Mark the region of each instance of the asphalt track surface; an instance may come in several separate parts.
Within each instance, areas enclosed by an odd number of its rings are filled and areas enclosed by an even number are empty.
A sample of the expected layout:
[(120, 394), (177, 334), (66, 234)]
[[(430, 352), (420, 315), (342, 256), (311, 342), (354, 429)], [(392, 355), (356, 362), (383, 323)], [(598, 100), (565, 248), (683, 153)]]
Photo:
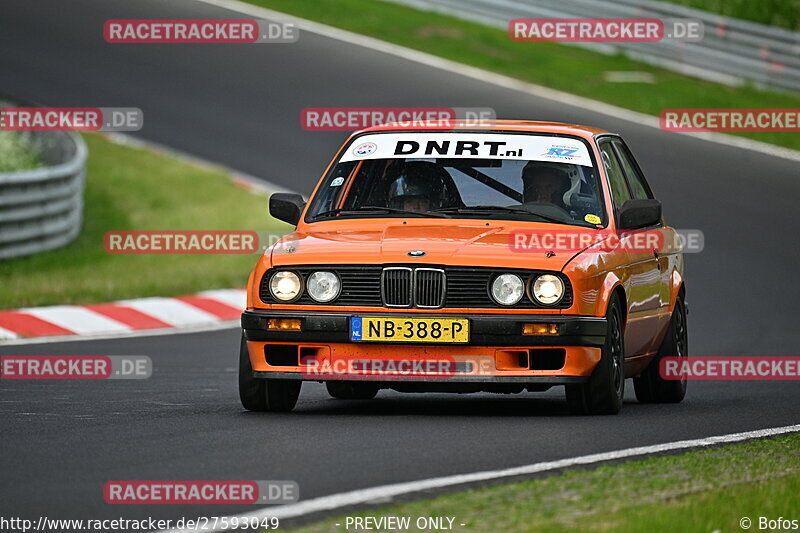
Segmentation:
[[(309, 191), (346, 134), (306, 132), (298, 125), (301, 108), (323, 106), (493, 106), (500, 118), (531, 118), (601, 126), (625, 136), (648, 176), (672, 226), (704, 230), (706, 251), (687, 257), (690, 346), (695, 355), (797, 355), (800, 331), (796, 324), (798, 291), (796, 254), (800, 173), (797, 162), (669, 133), (510, 90), (304, 31), (295, 45), (108, 45), (101, 38), (102, 21), (114, 18), (244, 18), (231, 12), (186, 0), (163, 2), (3, 0), (0, 10), (0, 92), (53, 106), (135, 106), (144, 110), (145, 128), (136, 135), (215, 161), (293, 189)], [(622, 414), (615, 417), (568, 417), (561, 390), (523, 395), (405, 395), (382, 391), (374, 402), (363, 403), (331, 400), (319, 384), (306, 385), (293, 414), (256, 414), (243, 411), (238, 403), (235, 372), (239, 332), (225, 330), (191, 334), (1, 347), (0, 354), (150, 355), (156, 368), (152, 379), (140, 381), (1, 382), (0, 388), (0, 516), (68, 518), (208, 516), (251, 510), (242, 506), (111, 506), (102, 501), (102, 484), (113, 479), (293, 479), (299, 483), (302, 499), (375, 485), (526, 464), (627, 447), (793, 424), (800, 419), (797, 382), (695, 382), (682, 405), (646, 406), (634, 402), (630, 381)]]

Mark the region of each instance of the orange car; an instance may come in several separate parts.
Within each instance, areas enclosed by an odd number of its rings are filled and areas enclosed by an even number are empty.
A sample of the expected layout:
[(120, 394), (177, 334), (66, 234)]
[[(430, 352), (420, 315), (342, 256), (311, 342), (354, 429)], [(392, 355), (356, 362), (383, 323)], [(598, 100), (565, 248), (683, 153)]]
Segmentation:
[(243, 407), (259, 411), (289, 411), (295, 406), (303, 380), (324, 382), (333, 398), (372, 399), (382, 387), (404, 392), (436, 391), (520, 393), (564, 385), (570, 408), (577, 413), (614, 414), (621, 409), (625, 378), (633, 378), (637, 398), (643, 402), (681, 402), (687, 381), (661, 378), (658, 361), (665, 356), (687, 356), (687, 328), (683, 261), (674, 230), (664, 223), (660, 206), (626, 144), (618, 135), (591, 127), (531, 121), (498, 121), (489, 127), (455, 128), (380, 126), (357, 132), (348, 139), (326, 171), (307, 203), (297, 194), (274, 194), (270, 199), (270, 214), (297, 227), (263, 254), (249, 278), (247, 309), (243, 314), (239, 382)]

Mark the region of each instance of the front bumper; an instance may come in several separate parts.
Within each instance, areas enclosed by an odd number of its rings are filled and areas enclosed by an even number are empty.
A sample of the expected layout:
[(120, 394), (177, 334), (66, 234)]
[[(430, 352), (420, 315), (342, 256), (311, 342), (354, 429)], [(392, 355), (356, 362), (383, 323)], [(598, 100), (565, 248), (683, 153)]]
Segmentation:
[[(441, 314), (449, 318), (467, 318), (470, 322), (470, 340), (468, 346), (510, 346), (519, 345), (542, 346), (577, 346), (600, 347), (604, 344), (606, 332), (606, 318), (553, 315), (469, 315)], [(351, 316), (374, 316), (419, 317), (428, 315), (408, 313), (368, 313), (334, 312), (317, 313), (282, 311), (247, 311), (242, 314), (241, 323), (247, 341), (349, 343), (349, 320)], [(301, 318), (301, 331), (271, 331), (266, 329), (266, 321), (272, 318)], [(558, 323), (558, 335), (523, 335), (522, 330), (524, 323)]]
[[(350, 316), (369, 316), (419, 317), (432, 315), (417, 313), (378, 312), (374, 313), (247, 310), (242, 315), (242, 326), (250, 357), (254, 377), (273, 379), (294, 379), (314, 381), (349, 380), (391, 382), (395, 381), (465, 383), (501, 383), (535, 385), (550, 385), (583, 382), (590, 375), (600, 358), (600, 348), (605, 343), (606, 318), (553, 315), (499, 315), (479, 314), (469, 315), (443, 314), (438, 316), (469, 319), (470, 325), (469, 342), (464, 344), (415, 343), (411, 344), (352, 342), (349, 337)], [(300, 318), (302, 331), (267, 330), (267, 320), (276, 318)], [(557, 324), (557, 335), (523, 335), (523, 324), (537, 322)], [(429, 363), (443, 370), (431, 372), (414, 365)], [(279, 359), (269, 357), (274, 351), (290, 355)]]

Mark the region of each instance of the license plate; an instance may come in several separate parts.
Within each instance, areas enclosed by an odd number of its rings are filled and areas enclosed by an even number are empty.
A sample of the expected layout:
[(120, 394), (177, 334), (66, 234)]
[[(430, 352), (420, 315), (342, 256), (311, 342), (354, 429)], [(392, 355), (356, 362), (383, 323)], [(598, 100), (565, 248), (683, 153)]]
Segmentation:
[(350, 337), (352, 341), (433, 343), (467, 343), (469, 339), (469, 320), (464, 318), (410, 318), (380, 317), (351, 317)]

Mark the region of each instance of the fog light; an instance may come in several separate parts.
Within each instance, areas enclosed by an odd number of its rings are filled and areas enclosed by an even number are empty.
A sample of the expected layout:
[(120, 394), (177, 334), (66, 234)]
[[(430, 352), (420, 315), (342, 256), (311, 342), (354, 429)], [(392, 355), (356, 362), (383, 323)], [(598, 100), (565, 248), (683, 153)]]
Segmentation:
[(523, 335), (558, 335), (558, 325), (551, 323), (526, 323), (523, 327)]
[(267, 319), (267, 330), (288, 330), (301, 331), (301, 320), (296, 318), (276, 318), (272, 319)]

